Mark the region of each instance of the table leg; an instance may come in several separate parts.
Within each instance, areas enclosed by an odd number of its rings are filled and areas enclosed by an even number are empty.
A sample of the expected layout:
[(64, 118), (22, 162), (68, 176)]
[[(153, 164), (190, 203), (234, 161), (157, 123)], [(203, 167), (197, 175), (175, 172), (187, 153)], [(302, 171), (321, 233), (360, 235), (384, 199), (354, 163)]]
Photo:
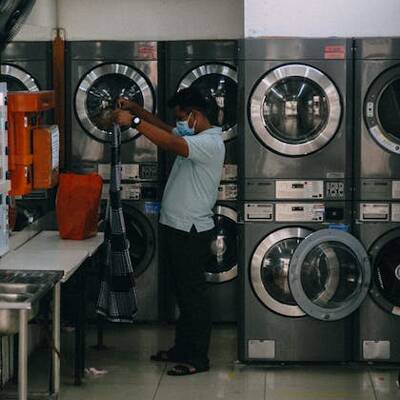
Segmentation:
[(81, 318), (82, 316), (81, 323), (81, 377), (84, 377), (84, 372), (86, 360), (86, 337), (87, 317), (86, 304), (87, 300), (86, 295), (86, 286), (87, 268), (84, 268), (82, 272), (81, 289)]
[[(73, 296), (74, 300), (75, 316), (75, 345), (74, 368), (74, 385), (78, 386), (81, 385), (82, 358), (81, 350), (82, 344), (82, 326), (81, 328), (82, 320), (82, 305), (81, 303), (82, 295), (78, 293)], [(75, 289), (79, 292), (81, 288), (81, 271), (77, 271), (77, 287)]]
[(19, 310), (19, 346), (18, 359), (19, 363), (18, 372), (18, 400), (27, 400), (28, 396), (28, 314), (29, 310)]
[(53, 298), (52, 321), (53, 344), (54, 348), (52, 350), (52, 379), (50, 393), (58, 396), (60, 389), (60, 348), (60, 287), (60, 283), (58, 283), (54, 286), (53, 293)]

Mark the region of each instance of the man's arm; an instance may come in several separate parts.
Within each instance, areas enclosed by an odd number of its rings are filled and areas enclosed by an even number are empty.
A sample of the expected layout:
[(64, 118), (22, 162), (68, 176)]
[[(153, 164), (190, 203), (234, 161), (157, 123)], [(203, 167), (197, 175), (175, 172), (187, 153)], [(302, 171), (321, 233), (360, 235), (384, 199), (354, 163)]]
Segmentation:
[(152, 142), (164, 150), (172, 152), (183, 157), (187, 158), (189, 154), (189, 148), (187, 142), (181, 137), (176, 136), (165, 130), (146, 121), (142, 120), (137, 128), (139, 132), (145, 136)]
[(149, 112), (142, 107), (138, 104), (132, 101), (122, 98), (118, 101), (120, 105), (123, 109), (131, 111), (135, 115), (139, 116), (142, 120), (146, 121), (155, 126), (171, 134), (173, 128), (167, 124), (155, 115)]
[[(136, 129), (156, 145), (161, 148), (186, 158), (189, 154), (189, 148), (187, 142), (181, 137), (176, 136), (165, 130), (145, 120), (142, 120)], [(128, 126), (132, 124), (133, 116), (129, 111), (121, 110), (116, 110), (114, 113), (114, 119), (116, 123), (122, 126)]]

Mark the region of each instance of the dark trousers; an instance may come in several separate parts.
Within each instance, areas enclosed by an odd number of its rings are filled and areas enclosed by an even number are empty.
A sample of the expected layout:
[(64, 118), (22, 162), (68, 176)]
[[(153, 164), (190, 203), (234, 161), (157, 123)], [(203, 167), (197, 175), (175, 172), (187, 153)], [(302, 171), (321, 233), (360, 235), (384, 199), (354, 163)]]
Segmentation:
[(170, 285), (175, 294), (180, 313), (175, 332), (175, 344), (169, 351), (169, 356), (174, 359), (183, 360), (198, 368), (208, 368), (209, 364), (208, 353), (211, 329), (210, 307), (207, 286), (205, 279), (205, 267), (210, 255), (210, 246), (213, 230), (198, 233), (194, 227), (190, 232), (184, 232), (161, 224), (161, 230), (163, 242), (163, 251), (162, 256), (166, 262), (168, 278), (172, 285)]

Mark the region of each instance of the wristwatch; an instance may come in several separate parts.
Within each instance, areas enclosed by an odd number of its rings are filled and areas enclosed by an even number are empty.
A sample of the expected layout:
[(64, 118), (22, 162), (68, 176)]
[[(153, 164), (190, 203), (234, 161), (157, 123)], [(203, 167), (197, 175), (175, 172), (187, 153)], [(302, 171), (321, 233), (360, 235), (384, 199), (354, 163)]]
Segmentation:
[(138, 126), (141, 122), (141, 118), (137, 116), (133, 116), (131, 124), (132, 129), (133, 128), (137, 128)]

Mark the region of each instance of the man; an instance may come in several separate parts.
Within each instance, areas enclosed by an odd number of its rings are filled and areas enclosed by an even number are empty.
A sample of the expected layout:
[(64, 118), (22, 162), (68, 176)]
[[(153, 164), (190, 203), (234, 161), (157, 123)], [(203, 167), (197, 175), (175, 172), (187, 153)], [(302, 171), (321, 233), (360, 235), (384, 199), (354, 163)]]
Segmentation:
[(207, 116), (207, 103), (198, 91), (192, 88), (186, 88), (175, 94), (168, 103), (169, 107), (173, 108), (177, 122), (174, 129), (136, 104), (125, 100), (120, 100), (120, 105), (125, 111), (115, 110), (115, 121), (121, 125), (133, 125), (152, 142), (161, 148), (177, 155), (165, 189), (161, 205), (160, 220), (164, 251), (162, 255), (167, 262), (170, 276), (173, 282), (180, 314), (176, 328), (174, 345), (169, 351), (161, 351), (150, 358), (155, 361), (170, 361), (180, 363), (167, 373), (176, 376), (188, 375), (209, 370), (208, 352), (211, 330), (210, 309), (204, 272), (210, 249), (210, 244), (214, 226), (212, 209), (217, 199), (217, 193), (223, 166), (225, 151), (220, 128), (212, 126)]

